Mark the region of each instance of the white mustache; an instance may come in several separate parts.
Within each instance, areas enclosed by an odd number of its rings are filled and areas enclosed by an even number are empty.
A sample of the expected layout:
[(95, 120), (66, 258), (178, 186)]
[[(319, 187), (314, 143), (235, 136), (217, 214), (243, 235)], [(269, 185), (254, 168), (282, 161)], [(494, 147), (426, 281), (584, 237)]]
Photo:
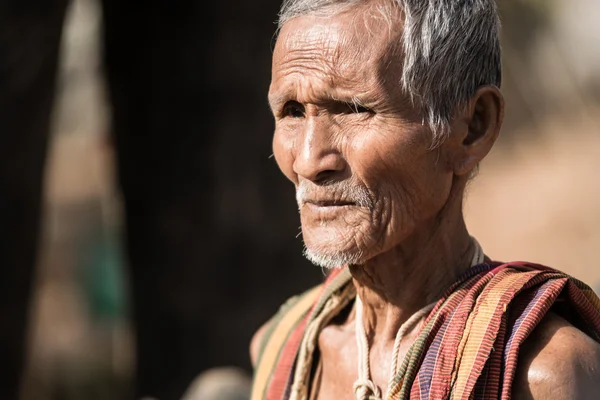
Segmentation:
[(307, 181), (302, 181), (298, 186), (296, 192), (296, 200), (300, 209), (305, 202), (336, 201), (352, 203), (362, 207), (373, 209), (373, 202), (368, 191), (365, 187), (346, 183), (335, 183), (320, 187), (311, 186)]

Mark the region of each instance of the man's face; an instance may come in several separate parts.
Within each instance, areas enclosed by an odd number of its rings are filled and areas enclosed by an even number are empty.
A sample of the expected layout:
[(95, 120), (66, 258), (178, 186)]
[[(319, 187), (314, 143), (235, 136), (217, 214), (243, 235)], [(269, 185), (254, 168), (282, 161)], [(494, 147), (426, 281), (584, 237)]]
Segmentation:
[(390, 43), (401, 40), (399, 29), (356, 10), (330, 18), (303, 16), (291, 20), (283, 26), (274, 51), (269, 99), (276, 121), (273, 145), (277, 163), (286, 176), (296, 185), (298, 204), (307, 256), (318, 265), (332, 267), (348, 263), (360, 264), (396, 246), (420, 230), (428, 229), (448, 198), (454, 174), (448, 164), (444, 146), (430, 151), (431, 134), (401, 89), (399, 57), (391, 56), (395, 49)]

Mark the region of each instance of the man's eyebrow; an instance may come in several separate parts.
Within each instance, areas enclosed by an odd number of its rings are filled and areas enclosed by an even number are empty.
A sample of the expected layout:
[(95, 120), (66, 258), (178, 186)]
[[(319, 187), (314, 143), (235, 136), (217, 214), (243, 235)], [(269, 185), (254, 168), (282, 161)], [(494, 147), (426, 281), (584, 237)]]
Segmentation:
[[(313, 101), (317, 104), (325, 105), (330, 104), (343, 104), (355, 108), (368, 106), (369, 102), (369, 96), (365, 94), (355, 95), (351, 95), (343, 93), (324, 92), (315, 92)], [(268, 95), (268, 101), (271, 111), (274, 112), (284, 103), (295, 98), (293, 93), (274, 93)]]
[(355, 96), (357, 95), (354, 95), (350, 96), (330, 96), (330, 101), (333, 101), (346, 104), (347, 105), (357, 107), (365, 106), (366, 101), (361, 97)]
[(276, 107), (284, 102), (288, 97), (287, 95), (277, 94), (271, 94), (269, 95), (268, 96), (268, 103), (270, 108), (272, 112), (274, 112)]
[(268, 102), (271, 109), (273, 109), (274, 106), (282, 102), (282, 96), (280, 95), (273, 95), (269, 94), (268, 97)]

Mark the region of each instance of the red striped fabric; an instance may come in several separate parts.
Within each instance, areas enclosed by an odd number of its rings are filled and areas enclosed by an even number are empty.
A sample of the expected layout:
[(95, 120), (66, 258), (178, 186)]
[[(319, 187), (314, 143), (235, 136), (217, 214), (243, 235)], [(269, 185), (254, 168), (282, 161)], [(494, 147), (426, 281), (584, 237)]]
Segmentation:
[[(505, 264), (495, 263), (483, 264), (472, 268), (448, 290), (429, 315), (402, 363), (388, 399), (420, 400), (467, 399), (510, 399), (520, 347), (554, 304), (562, 304), (555, 311), (560, 312), (567, 304), (572, 315), (563, 316), (600, 343), (600, 300), (588, 286), (564, 273), (541, 265), (518, 262)], [(349, 277), (345, 280), (336, 278), (340, 271), (336, 271), (323, 286), (321, 297), (291, 335), (281, 352), (268, 388), (266, 400), (287, 400), (297, 354), (307, 323), (321, 312), (319, 307), (344, 284), (349, 284)]]
[[(316, 308), (322, 302), (318, 301), (313, 307), (310, 313), (306, 315), (293, 332), (282, 350), (275, 370), (268, 388), (266, 399), (282, 399), (287, 398), (293, 375), (293, 370), (295, 362), (303, 337), (307, 324), (313, 315)], [(321, 294), (320, 298), (322, 299), (324, 295), (331, 295), (328, 292), (328, 287), (342, 271), (342, 269), (336, 269), (331, 272), (321, 290)]]

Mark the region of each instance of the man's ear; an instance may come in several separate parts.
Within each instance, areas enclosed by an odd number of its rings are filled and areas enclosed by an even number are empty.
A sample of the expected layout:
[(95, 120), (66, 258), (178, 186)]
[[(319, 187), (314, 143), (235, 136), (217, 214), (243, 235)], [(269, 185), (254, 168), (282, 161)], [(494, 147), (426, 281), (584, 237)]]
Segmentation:
[(457, 175), (463, 175), (468, 173), (473, 170), (480, 161), (488, 154), (495, 142), (499, 134), (504, 115), (504, 100), (500, 90), (495, 86), (489, 85), (479, 88), (469, 102), (466, 108), (463, 109), (459, 118), (462, 128), (458, 130), (460, 137), (456, 138), (457, 142), (456, 157), (454, 161), (454, 173)]

